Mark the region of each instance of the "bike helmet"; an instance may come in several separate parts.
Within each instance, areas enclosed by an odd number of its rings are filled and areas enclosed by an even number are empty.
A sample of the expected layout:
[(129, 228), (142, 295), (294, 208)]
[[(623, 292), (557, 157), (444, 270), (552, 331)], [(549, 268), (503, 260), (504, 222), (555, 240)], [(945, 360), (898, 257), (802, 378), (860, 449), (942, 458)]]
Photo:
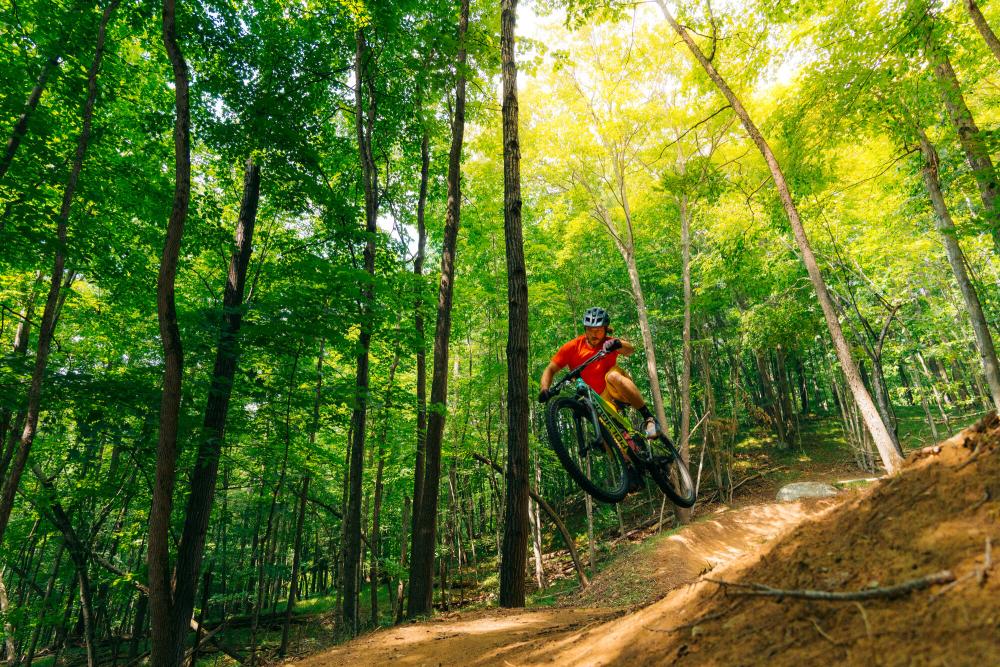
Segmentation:
[(582, 322), (585, 327), (606, 327), (610, 325), (610, 316), (605, 309), (598, 307), (591, 307), (586, 310), (583, 317)]

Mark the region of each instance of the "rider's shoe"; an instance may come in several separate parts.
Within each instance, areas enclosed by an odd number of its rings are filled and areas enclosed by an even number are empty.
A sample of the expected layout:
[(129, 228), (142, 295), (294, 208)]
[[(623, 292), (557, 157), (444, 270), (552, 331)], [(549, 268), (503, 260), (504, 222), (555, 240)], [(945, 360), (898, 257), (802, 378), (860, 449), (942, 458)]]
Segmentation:
[(644, 431), (645, 437), (650, 440), (655, 440), (662, 434), (657, 420), (653, 417), (649, 417), (645, 420)]

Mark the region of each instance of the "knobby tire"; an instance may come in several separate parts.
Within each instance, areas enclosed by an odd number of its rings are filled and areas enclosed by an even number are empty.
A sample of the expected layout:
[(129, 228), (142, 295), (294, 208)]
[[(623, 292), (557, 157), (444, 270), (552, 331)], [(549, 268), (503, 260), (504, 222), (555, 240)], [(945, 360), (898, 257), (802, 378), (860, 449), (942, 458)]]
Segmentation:
[[(693, 506), (696, 500), (694, 484), (687, 466), (683, 464), (680, 454), (666, 436), (661, 435), (656, 449), (660, 451), (666, 450), (669, 454), (665, 456), (657, 456), (646, 467), (654, 481), (664, 494), (676, 505), (683, 508), (689, 508)], [(671, 478), (671, 472), (676, 474), (676, 485)]]
[[(593, 438), (589, 412), (583, 403), (572, 398), (562, 397), (550, 400), (546, 413), (546, 424), (550, 442), (564, 468), (581, 488), (597, 500), (613, 504), (621, 501), (628, 494), (631, 472), (621, 453), (602, 423), (601, 428), (603, 447), (598, 450), (590, 448), (591, 476), (582, 468), (579, 452), (582, 444), (589, 447), (588, 437)], [(610, 478), (593, 480), (599, 471), (610, 472)], [(584, 442), (579, 441), (582, 435)], [(560, 424), (560, 415), (563, 420)]]

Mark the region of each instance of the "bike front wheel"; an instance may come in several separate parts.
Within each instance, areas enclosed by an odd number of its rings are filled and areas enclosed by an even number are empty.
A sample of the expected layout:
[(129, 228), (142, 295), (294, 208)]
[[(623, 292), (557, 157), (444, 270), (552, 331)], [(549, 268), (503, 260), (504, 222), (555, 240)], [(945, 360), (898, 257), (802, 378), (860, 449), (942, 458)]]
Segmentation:
[(646, 466), (653, 480), (665, 495), (676, 505), (683, 508), (689, 508), (694, 505), (696, 498), (695, 488), (688, 468), (684, 463), (679, 453), (669, 439), (661, 434), (653, 447), (652, 461)]
[(550, 442), (563, 466), (578, 485), (595, 498), (606, 503), (617, 503), (627, 495), (629, 487), (629, 470), (620, 451), (602, 424), (600, 433), (596, 433), (588, 408), (578, 400), (563, 397), (552, 400), (547, 407), (546, 424)]

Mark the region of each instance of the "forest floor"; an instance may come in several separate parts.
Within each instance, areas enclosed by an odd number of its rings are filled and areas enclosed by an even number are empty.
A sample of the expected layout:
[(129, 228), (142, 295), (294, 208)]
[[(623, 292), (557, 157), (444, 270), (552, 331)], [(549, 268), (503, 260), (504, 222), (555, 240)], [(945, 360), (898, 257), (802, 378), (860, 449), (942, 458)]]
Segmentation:
[[(1000, 546), (1000, 421), (994, 415), (933, 448), (913, 451), (901, 475), (869, 484), (853, 485), (833, 499), (793, 503), (755, 502), (741, 507), (715, 510), (673, 534), (654, 535), (616, 559), (594, 578), (590, 589), (563, 595), (550, 607), (521, 610), (480, 609), (451, 613), (373, 633), (301, 661), (306, 666), (353, 664), (450, 665), (608, 664), (773, 665), (824, 664), (891, 665), (1000, 665), (1000, 568), (993, 566), (992, 546)], [(863, 592), (867, 599), (835, 601), (794, 598), (787, 592), (807, 589), (838, 592)], [(920, 585), (926, 576), (945, 571), (954, 582), (927, 586), (891, 598), (887, 589), (903, 584)], [(844, 477), (844, 461), (812, 462), (810, 479)], [(782, 597), (748, 595), (757, 583), (786, 591)], [(761, 478), (760, 496), (771, 498), (777, 480)], [(799, 470), (780, 471), (794, 478)]]

